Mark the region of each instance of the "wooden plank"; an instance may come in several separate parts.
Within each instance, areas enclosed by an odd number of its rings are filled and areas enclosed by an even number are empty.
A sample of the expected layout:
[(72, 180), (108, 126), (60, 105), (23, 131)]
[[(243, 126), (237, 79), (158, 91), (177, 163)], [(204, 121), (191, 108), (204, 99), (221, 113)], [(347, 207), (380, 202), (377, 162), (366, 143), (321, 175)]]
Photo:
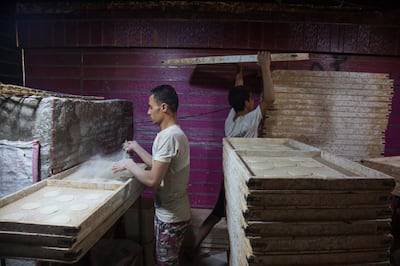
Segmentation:
[(314, 99), (310, 99), (303, 97), (298, 99), (293, 97), (293, 95), (282, 94), (282, 95), (277, 94), (276, 102), (275, 100), (274, 105), (275, 106), (281, 105), (282, 107), (286, 104), (294, 104), (299, 105), (300, 109), (302, 105), (323, 106), (327, 106), (328, 109), (331, 106), (353, 107), (374, 108), (385, 108), (385, 110), (389, 109), (390, 105), (387, 101), (383, 102), (379, 101), (373, 101), (367, 102), (359, 101), (356, 106), (354, 101), (345, 100), (337, 101), (334, 99), (327, 99), (320, 96), (314, 97)]
[[(352, 86), (357, 84), (374, 85), (384, 85), (384, 89), (390, 90), (392, 87), (392, 81), (388, 79), (375, 79), (369, 75), (364, 77), (346, 77), (342, 76), (330, 77), (319, 76), (315, 75), (313, 76), (305, 74), (304, 76), (294, 74), (292, 77), (286, 76), (284, 79), (279, 81), (278, 84), (292, 84), (298, 87), (309, 86), (322, 83), (327, 83), (321, 86), (327, 87), (334, 88), (333, 84), (336, 83), (342, 84), (340, 87), (348, 85)], [(357, 88), (362, 89), (362, 87), (360, 86)], [(273, 78), (276, 76), (274, 74)]]
[(389, 77), (389, 73), (371, 73), (359, 72), (337, 71), (327, 71), (311, 70), (313, 71), (307, 70), (275, 70), (273, 73), (273, 77), (277, 79), (285, 79), (283, 80), (291, 79), (295, 80), (299, 77), (309, 76), (322, 77), (328, 77), (332, 78), (336, 77), (339, 78), (343, 77), (360, 78), (367, 78), (387, 80)]
[[(391, 101), (390, 97), (383, 96), (379, 96), (367, 95), (369, 96), (361, 95), (354, 95), (332, 94), (305, 94), (301, 92), (297, 93), (290, 93), (290, 96), (296, 99), (300, 100), (305, 99), (303, 100), (307, 100), (322, 101), (320, 100), (329, 101), (342, 101), (346, 102), (350, 101), (355, 102), (366, 102), (364, 103), (373, 102), (386, 103), (390, 105)], [(288, 96), (286, 92), (284, 95)]]
[(294, 83), (284, 82), (276, 82), (274, 79), (274, 89), (276, 93), (299, 93), (310, 94), (333, 95), (349, 95), (358, 96), (362, 95), (367, 96), (377, 96), (391, 98), (393, 94), (393, 91), (390, 87), (388, 90), (386, 85), (368, 85), (362, 84), (358, 85), (352, 84), (348, 84), (336, 85), (336, 83), (331, 84), (330, 86), (317, 84), (312, 82), (308, 83), (292, 82)]
[(0, 231), (0, 243), (10, 243), (10, 244), (14, 243), (25, 244), (29, 246), (44, 246), (64, 248), (69, 248), (73, 246), (78, 241), (78, 237), (74, 236), (63, 235), (45, 234), (29, 233), (25, 232), (5, 231)]
[(249, 155), (249, 153), (243, 153), (246, 151), (253, 153), (259, 151), (290, 151), (301, 150), (301, 153), (305, 156), (313, 156), (319, 153), (320, 151), (319, 149), (301, 142), (297, 141), (293, 139), (285, 138), (265, 138), (261, 141), (256, 138), (227, 138), (225, 144), (233, 149), (237, 152), (242, 155)]
[(289, 190), (285, 191), (274, 190), (270, 191), (262, 190), (256, 190), (254, 191), (250, 191), (247, 201), (248, 205), (257, 206), (266, 206), (276, 207), (291, 206), (316, 208), (320, 207), (333, 208), (345, 208), (351, 206), (369, 206), (390, 204), (392, 197), (389, 191), (308, 191)]
[(392, 211), (388, 205), (372, 206), (351, 206), (347, 208), (295, 208), (291, 206), (287, 206), (283, 208), (275, 208), (255, 206), (249, 205), (247, 211), (243, 214), (246, 221), (256, 221), (263, 222), (261, 221), (279, 222), (283, 221), (287, 222), (312, 221), (346, 221), (365, 220), (384, 219), (391, 218)]
[[(379, 145), (384, 142), (385, 138), (381, 134), (387, 130), (378, 131), (381, 127), (376, 127), (377, 133), (367, 135), (363, 132), (359, 130), (352, 128), (341, 128), (341, 132), (336, 132), (328, 130), (333, 127), (320, 128), (322, 129), (308, 127), (298, 128), (297, 132), (298, 134), (296, 136), (296, 131), (291, 127), (282, 126), (283, 132), (277, 132), (273, 130), (273, 124), (269, 123), (270, 127), (267, 126), (263, 127), (269, 138), (292, 138), (309, 143), (313, 143), (314, 146), (317, 146), (322, 143), (338, 143), (351, 144), (355, 140), (366, 139), (366, 141), (372, 141), (372, 143), (370, 144)], [(331, 139), (322, 139), (312, 135), (326, 134), (328, 138), (330, 137)], [(312, 139), (314, 142), (307, 141), (307, 139)]]
[(361, 160), (361, 163), (366, 166), (394, 177), (396, 184), (395, 188), (393, 190), (393, 195), (398, 196), (400, 196), (400, 156), (388, 156), (390, 157), (386, 157), (366, 158)]
[(361, 160), (362, 163), (366, 166), (385, 173), (394, 177), (398, 180), (400, 181), (400, 156), (388, 156), (388, 157), (366, 158)]
[(284, 237), (249, 237), (254, 253), (263, 254), (267, 254), (271, 252), (310, 252), (321, 251), (344, 250), (381, 249), (389, 247), (393, 237), (389, 234), (380, 234), (378, 235), (346, 235), (324, 236), (310, 236), (292, 237), (288, 236)]
[(367, 220), (355, 221), (350, 223), (338, 220), (336, 221), (320, 221), (308, 222), (304, 221), (298, 222), (288, 222), (278, 221), (280, 222), (249, 221), (246, 229), (245, 230), (247, 236), (252, 237), (301, 237), (326, 236), (372, 235), (391, 234), (391, 219), (383, 219), (381, 220)]
[(274, 103), (273, 107), (267, 110), (267, 115), (272, 112), (282, 112), (286, 110), (290, 111), (300, 111), (307, 112), (305, 111), (314, 112), (321, 112), (346, 113), (362, 115), (366, 113), (370, 113), (373, 112), (380, 116), (387, 116), (389, 111), (378, 107), (360, 106), (355, 107), (336, 105), (323, 106), (314, 104), (310, 105), (299, 105), (295, 103), (288, 101), (284, 103)]
[[(177, 65), (210, 64), (230, 63), (251, 62), (258, 62), (256, 53), (255, 55), (238, 55), (218, 56), (196, 57), (190, 58), (168, 59), (161, 60), (163, 65)], [(309, 53), (272, 53), (271, 56), (271, 61), (292, 61), (305, 60), (309, 60)]]
[(393, 189), (394, 185), (394, 180), (382, 179), (375, 179), (363, 177), (351, 177), (353, 178), (331, 176), (328, 180), (324, 180), (310, 177), (296, 178), (289, 177), (269, 178), (254, 176), (247, 183), (249, 190), (313, 190), (317, 190), (321, 191), (326, 190), (334, 190), (338, 191), (341, 190), (345, 191), (350, 189), (357, 190), (364, 190), (371, 191), (378, 190), (389, 191)]
[(321, 109), (322, 110), (296, 110), (298, 109), (291, 110), (287, 108), (286, 109), (274, 110), (269, 110), (267, 115), (276, 116), (283, 116), (294, 117), (291, 119), (308, 118), (338, 118), (336, 119), (344, 118), (367, 119), (375, 119), (380, 121), (387, 119), (387, 113), (375, 113), (367, 112), (369, 113), (349, 112), (334, 112)]
[(245, 265), (255, 266), (274, 265), (350, 265), (390, 265), (389, 260), (389, 251), (386, 249), (371, 249), (369, 250), (360, 250), (356, 251), (340, 250), (333, 250), (330, 252), (306, 253), (308, 252), (299, 253), (301, 252), (289, 253), (277, 253), (257, 255), (249, 259), (249, 263)]
[(358, 130), (367, 130), (377, 132), (381, 132), (385, 131), (386, 127), (385, 121), (379, 120), (375, 121), (377, 124), (369, 124), (371, 121), (365, 118), (364, 121), (368, 122), (367, 124), (360, 121), (357, 123), (352, 123), (350, 119), (346, 119), (342, 118), (332, 119), (336, 124), (333, 123), (333, 121), (325, 120), (321, 119), (317, 121), (311, 118), (306, 121), (296, 121), (288, 117), (286, 118), (282, 117), (281, 119), (277, 118), (276, 120), (270, 119), (265, 119), (265, 126), (269, 125), (280, 126), (286, 125), (290, 123), (292, 127), (301, 129), (304, 127), (318, 127), (322, 133), (324, 129), (325, 130), (331, 130), (351, 128), (358, 128)]

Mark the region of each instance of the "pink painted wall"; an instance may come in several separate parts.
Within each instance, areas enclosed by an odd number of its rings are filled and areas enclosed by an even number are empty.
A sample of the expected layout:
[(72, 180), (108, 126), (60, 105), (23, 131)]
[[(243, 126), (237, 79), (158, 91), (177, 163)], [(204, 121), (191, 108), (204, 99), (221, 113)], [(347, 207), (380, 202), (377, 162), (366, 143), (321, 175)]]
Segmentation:
[[(392, 109), (386, 134), (385, 155), (400, 155), (400, 59), (400, 26), (385, 26), (321, 23), (233, 22), (178, 20), (81, 20), (27, 19), (18, 20), (20, 46), (25, 48), (26, 86), (42, 89), (76, 94), (93, 95), (131, 100), (134, 104), (134, 137), (149, 150), (158, 129), (150, 123), (146, 114), (148, 91), (155, 86), (164, 83), (172, 84), (177, 90), (180, 97), (179, 122), (189, 137), (191, 148), (191, 175), (189, 189), (192, 207), (211, 208), (216, 200), (222, 173), (222, 145), (224, 119), (228, 111), (227, 92), (234, 82), (235, 65), (165, 66), (160, 63), (163, 59), (216, 55), (253, 54), (262, 49), (278, 52), (309, 52), (311, 57), (308, 61), (272, 63), (272, 69), (302, 69), (389, 73), (394, 82)], [(247, 64), (245, 75), (254, 87), (261, 82), (256, 75), (257, 65)]]

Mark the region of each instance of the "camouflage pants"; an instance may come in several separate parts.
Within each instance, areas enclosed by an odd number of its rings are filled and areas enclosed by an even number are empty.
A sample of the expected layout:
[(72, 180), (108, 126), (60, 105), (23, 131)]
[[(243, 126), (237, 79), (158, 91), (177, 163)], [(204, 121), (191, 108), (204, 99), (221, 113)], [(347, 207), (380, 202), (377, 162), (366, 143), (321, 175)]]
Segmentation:
[(156, 265), (172, 265), (176, 266), (179, 265), (179, 252), (183, 241), (184, 235), (189, 223), (189, 221), (180, 222), (176, 223), (166, 223), (161, 221), (155, 216), (155, 257)]

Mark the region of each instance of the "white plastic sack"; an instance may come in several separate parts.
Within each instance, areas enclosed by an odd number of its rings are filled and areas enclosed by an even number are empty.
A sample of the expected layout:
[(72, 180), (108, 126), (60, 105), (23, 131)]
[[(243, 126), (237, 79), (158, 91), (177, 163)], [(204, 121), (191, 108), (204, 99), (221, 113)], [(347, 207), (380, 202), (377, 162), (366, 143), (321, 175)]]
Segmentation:
[(33, 184), (33, 173), (32, 169), (33, 157), (33, 141), (16, 141), (0, 140), (0, 197), (3, 197), (7, 195), (15, 192), (23, 188)]

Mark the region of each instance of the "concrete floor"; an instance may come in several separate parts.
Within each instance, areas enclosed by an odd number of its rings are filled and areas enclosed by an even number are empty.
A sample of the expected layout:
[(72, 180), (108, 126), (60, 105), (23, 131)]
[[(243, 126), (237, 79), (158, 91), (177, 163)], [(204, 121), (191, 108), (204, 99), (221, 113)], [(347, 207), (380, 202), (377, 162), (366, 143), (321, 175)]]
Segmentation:
[(194, 258), (192, 261), (188, 261), (187, 259), (183, 258), (181, 260), (181, 266), (228, 266), (227, 253), (225, 252), (218, 252), (220, 253), (205, 254), (201, 254)]

